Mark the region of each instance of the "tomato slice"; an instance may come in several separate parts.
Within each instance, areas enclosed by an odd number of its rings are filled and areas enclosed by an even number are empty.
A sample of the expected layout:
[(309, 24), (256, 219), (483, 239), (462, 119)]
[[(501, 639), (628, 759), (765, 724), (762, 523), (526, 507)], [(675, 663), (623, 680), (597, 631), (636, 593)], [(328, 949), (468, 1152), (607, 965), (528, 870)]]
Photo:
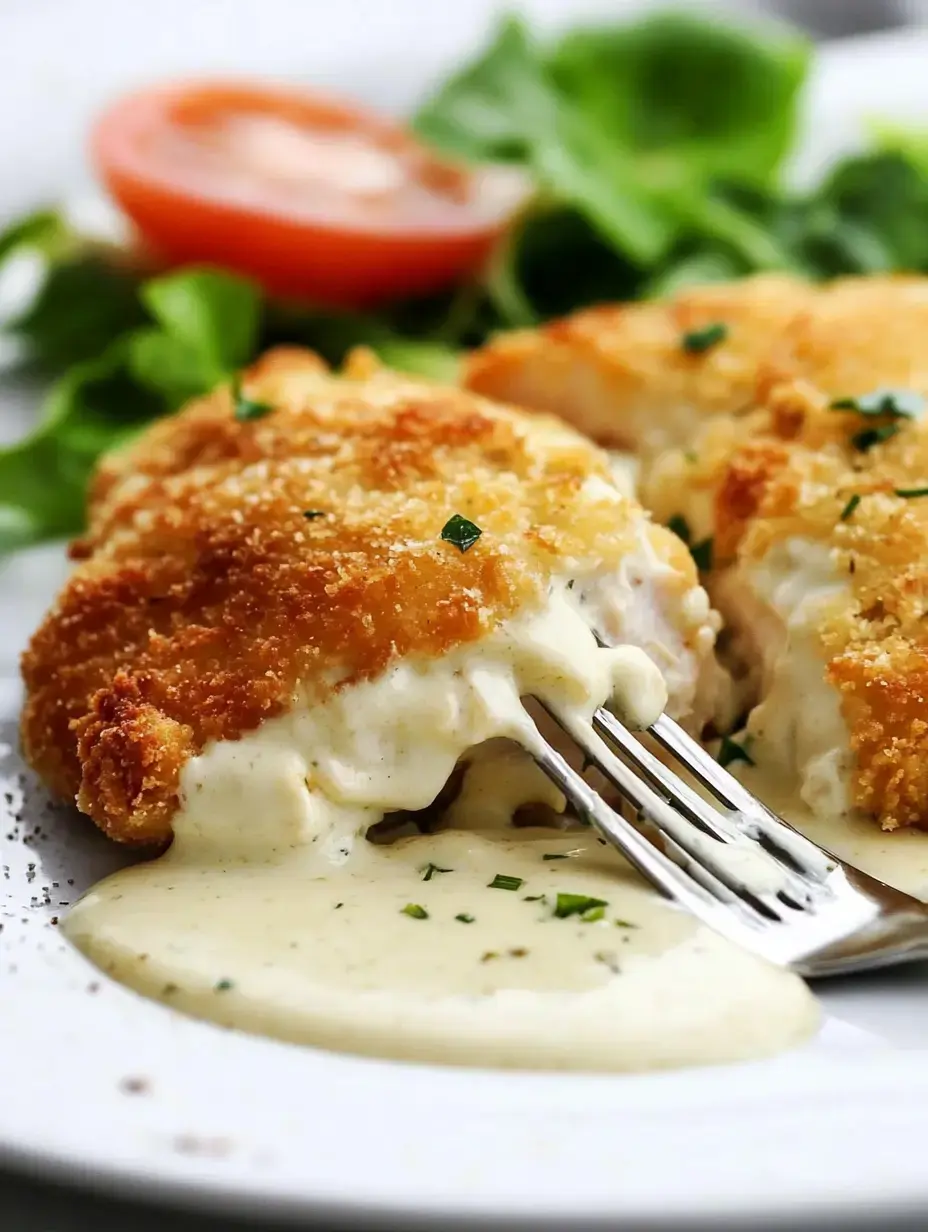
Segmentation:
[(212, 263), (252, 276), (274, 294), (340, 306), (365, 307), (392, 299), (435, 292), (465, 277), (479, 266), (526, 193), (522, 176), (503, 168), (466, 169), (434, 154), (403, 126), (356, 105), (302, 89), (233, 82), (207, 82), (155, 87), (118, 100), (101, 116), (92, 133), (92, 156), (106, 187), (156, 253), (172, 264)]

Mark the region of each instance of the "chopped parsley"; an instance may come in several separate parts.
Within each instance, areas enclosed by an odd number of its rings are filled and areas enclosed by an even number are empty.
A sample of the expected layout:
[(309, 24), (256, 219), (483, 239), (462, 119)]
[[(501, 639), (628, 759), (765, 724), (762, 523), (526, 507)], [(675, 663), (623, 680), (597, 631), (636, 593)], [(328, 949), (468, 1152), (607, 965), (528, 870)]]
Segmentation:
[(502, 874), (496, 874), (493, 879), (488, 885), (488, 888), (495, 888), (516, 891), (521, 888), (524, 883), (524, 879), (518, 877)]
[(543, 861), (549, 861), (560, 860), (569, 858), (568, 853), (544, 853), (542, 857)]
[(669, 520), (667, 524), (668, 528), (689, 546), (691, 542), (691, 533), (689, 525), (685, 517), (679, 514), (675, 514)]
[(480, 961), (484, 963), (498, 958), (500, 954), (496, 951), (485, 951), (481, 957)]
[(697, 567), (701, 571), (708, 571), (712, 569), (713, 565), (713, 540), (711, 537), (692, 545), (690, 549), (692, 557)]
[(921, 487), (919, 488), (898, 488), (894, 489), (894, 494), (899, 497), (905, 499), (910, 499), (928, 496), (928, 487)]
[(622, 919), (615, 919), (613, 922), (616, 927), (627, 929), (636, 929), (638, 925)]
[(435, 874), (448, 873), (453, 871), (453, 869), (441, 867), (429, 862), (421, 872), (423, 873), (422, 880), (427, 881), (431, 880)]
[(689, 354), (703, 354), (727, 339), (729, 332), (728, 326), (722, 322), (714, 322), (703, 327), (686, 332), (682, 335), (681, 342), (682, 349)]
[(252, 399), (243, 394), (240, 381), (236, 380), (232, 386), (232, 395), (235, 419), (241, 422), (246, 422), (260, 419), (271, 413), (274, 408), (269, 404)]
[(219, 992), (230, 991), (233, 987), (233, 981), (229, 979), (220, 979), (215, 985), (215, 991)]
[(877, 427), (863, 429), (851, 436), (851, 444), (861, 452), (866, 452), (875, 445), (887, 441), (899, 433), (899, 426), (894, 422)]
[(603, 919), (605, 912), (605, 905), (602, 904), (592, 907), (580, 914), (582, 922), (595, 922)]
[(530, 902), (544, 901), (546, 895), (540, 894), (538, 895), (524, 896), (523, 901)]
[(428, 913), (421, 905), (413, 903), (409, 903), (401, 909), (402, 913), (418, 920), (429, 919)]
[(723, 768), (740, 761), (754, 767), (755, 763), (750, 755), (745, 744), (740, 744), (728, 736), (722, 738), (717, 758), (718, 764)]
[(865, 395), (840, 397), (830, 402), (830, 408), (836, 410), (851, 411), (865, 417), (878, 417), (884, 415), (894, 418), (919, 419), (925, 411), (925, 400), (922, 395), (912, 390), (885, 388), (879, 388)]
[(861, 502), (862, 498), (861, 494), (855, 493), (849, 499), (845, 505), (840, 515), (840, 521), (845, 522), (850, 519)]
[(469, 913), (463, 912), (458, 914), (454, 917), (456, 921), (462, 922), (468, 924), (475, 922), (475, 917)]
[(303, 517), (308, 520), (314, 520), (326, 516), (326, 511), (314, 509), (303, 510)]
[(454, 514), (444, 525), (440, 534), (440, 538), (456, 547), (463, 553), (467, 551), (476, 543), (483, 533), (481, 529), (469, 520), (458, 514)]
[[(925, 412), (925, 400), (922, 395), (914, 391), (902, 389), (878, 388), (870, 393), (858, 396), (847, 396), (834, 399), (830, 404), (830, 409), (853, 412), (865, 418), (887, 417), (893, 421), (919, 419)], [(866, 452), (875, 445), (887, 441), (899, 432), (899, 422), (891, 422), (862, 429), (852, 435), (851, 444), (861, 452)]]
[[(607, 901), (586, 895), (558, 892), (554, 913), (556, 918), (567, 918), (575, 915), (579, 915), (588, 922), (602, 917), (602, 913), (608, 905)], [(596, 915), (591, 914), (599, 910), (600, 914)]]

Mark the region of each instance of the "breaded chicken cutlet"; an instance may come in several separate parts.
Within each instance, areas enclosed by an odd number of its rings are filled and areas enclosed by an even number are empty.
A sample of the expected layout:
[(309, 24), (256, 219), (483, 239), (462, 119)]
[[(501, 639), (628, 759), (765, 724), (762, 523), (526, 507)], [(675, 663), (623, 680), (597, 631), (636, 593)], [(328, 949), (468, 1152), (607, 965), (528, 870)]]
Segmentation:
[(748, 411), (754, 403), (758, 370), (773, 341), (818, 293), (808, 283), (783, 275), (761, 275), (738, 282), (693, 288), (669, 300), (595, 307), (537, 329), (504, 333), (473, 354), (466, 367), (465, 385), (486, 396), (560, 416), (602, 445), (651, 457), (670, 446), (686, 447), (701, 421), (716, 415), (733, 416)]
[(249, 414), (237, 418), (235, 397), (226, 386), (149, 429), (130, 447), (103, 460), (91, 487), (88, 532), (73, 550), (80, 563), (22, 658), (26, 695), (21, 734), (28, 759), (57, 796), (72, 800), (114, 839), (139, 843), (165, 842), (185, 794), (185, 770), (213, 747), (259, 731), (314, 732), (295, 750), (300, 788), (338, 804), (363, 804), (368, 822), (393, 809), (425, 807), (421, 783), (408, 799), (395, 787), (359, 789), (394, 758), (397, 783), (420, 734), (452, 767), (471, 743), (514, 734), (509, 702), (521, 692), (580, 694), (601, 686), (604, 660), (590, 630), (644, 649), (663, 674), (672, 714), (691, 713), (709, 672), (715, 623), (686, 547), (613, 486), (606, 457), (563, 423), (382, 370), (360, 356), (343, 376), (333, 376), (309, 353), (284, 350), (269, 354), (242, 377)]
[[(754, 278), (732, 287), (687, 293), (670, 303), (600, 311), (609, 327), (598, 337), (596, 312), (515, 342), (529, 374), (493, 377), (510, 344), (503, 338), (474, 359), (470, 379), (476, 389), (519, 397), (544, 410), (556, 404), (562, 416), (607, 441), (630, 442), (644, 454), (642, 500), (655, 516), (712, 547), (707, 586), (727, 628), (729, 655), (743, 672), (750, 757), (782, 783), (792, 781), (815, 812), (831, 817), (857, 808), (887, 828), (928, 825), (928, 421), (922, 417), (928, 389), (928, 279), (888, 278), (845, 279), (791, 296), (787, 284)], [(681, 346), (683, 322), (707, 325), (713, 309), (691, 316), (703, 304), (715, 304), (724, 332), (704, 354), (686, 355)], [(544, 397), (533, 394), (556, 361), (541, 356), (550, 336), (563, 376)], [(646, 332), (663, 337), (662, 349), (641, 352)], [(719, 386), (724, 371), (739, 373), (739, 383)], [(778, 315), (769, 309), (766, 287), (773, 286)], [(652, 443), (677, 445), (655, 457)]]
[(813, 307), (795, 317), (758, 371), (756, 408), (746, 420), (707, 423), (688, 448), (660, 459), (648, 478), (646, 499), (660, 518), (682, 515), (695, 537), (712, 537), (714, 569), (707, 585), (728, 626), (736, 658), (749, 667), (747, 699), (756, 703), (746, 723), (755, 760), (792, 776), (813, 812), (832, 817), (856, 807), (888, 828), (928, 825), (928, 725), (925, 712), (928, 657), (928, 506), (919, 494), (928, 484), (928, 423), (924, 418), (928, 368), (923, 340), (928, 324), (928, 279), (849, 279), (825, 288)]

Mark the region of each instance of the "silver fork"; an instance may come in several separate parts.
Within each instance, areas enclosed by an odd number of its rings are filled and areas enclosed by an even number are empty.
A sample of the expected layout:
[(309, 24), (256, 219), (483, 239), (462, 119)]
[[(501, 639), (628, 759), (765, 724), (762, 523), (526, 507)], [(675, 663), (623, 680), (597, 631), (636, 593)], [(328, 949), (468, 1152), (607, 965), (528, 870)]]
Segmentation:
[(670, 718), (663, 714), (649, 730), (654, 739), (717, 800), (713, 805), (674, 773), (608, 710), (598, 709), (591, 724), (560, 715), (542, 703), (546, 711), (629, 803), (640, 821), (656, 829), (664, 842), (662, 851), (605, 801), (540, 734), (531, 752), (540, 767), (564, 794), (581, 820), (590, 823), (662, 894), (729, 939), (775, 963), (811, 978), (839, 974), (928, 958), (928, 906), (849, 865), (810, 841), (768, 808), (714, 760)]

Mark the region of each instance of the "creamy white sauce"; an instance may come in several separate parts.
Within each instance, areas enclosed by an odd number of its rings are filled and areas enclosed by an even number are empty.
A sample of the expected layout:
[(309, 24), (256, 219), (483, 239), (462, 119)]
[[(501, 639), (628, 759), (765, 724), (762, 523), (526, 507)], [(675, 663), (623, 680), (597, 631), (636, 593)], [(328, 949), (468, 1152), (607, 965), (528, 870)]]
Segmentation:
[(335, 863), (347, 859), (359, 837), (389, 811), (419, 811), (435, 800), (463, 755), (501, 736), (529, 748), (537, 735), (520, 698), (532, 694), (571, 720), (589, 720), (594, 710), (612, 698), (632, 725), (646, 727), (662, 712), (668, 698), (661, 673), (643, 650), (635, 646), (599, 647), (589, 627), (610, 617), (612, 590), (599, 595), (595, 579), (556, 585), (541, 611), (509, 621), (481, 641), (436, 659), (406, 659), (376, 679), (341, 689), (320, 705), (305, 701), (238, 741), (217, 742), (185, 766), (181, 784), (181, 809), (175, 824), (175, 847), (181, 850), (205, 848), (229, 855), (261, 856), (299, 844), (319, 845)]
[[(614, 693), (629, 721), (646, 727), (666, 704), (666, 688), (654, 664), (640, 648), (602, 649), (589, 631), (609, 619), (624, 629), (630, 592), (645, 604), (657, 594), (640, 583), (588, 578), (556, 586), (544, 611), (513, 621), (474, 647), (428, 662), (405, 661), (377, 680), (346, 688), (321, 705), (301, 704), (239, 741), (217, 743), (186, 765), (173, 847), (162, 859), (117, 874), (86, 895), (64, 921), (69, 938), (107, 971), (141, 991), (200, 1016), (269, 1035), (359, 1052), (462, 1064), (627, 1070), (763, 1056), (799, 1041), (816, 1029), (818, 1010), (801, 981), (730, 945), (652, 894), (616, 855), (588, 832), (513, 830), (508, 820), (522, 805), (542, 805), (554, 816), (565, 803), (523, 751), (535, 734), (519, 698), (531, 692), (579, 723)], [(421, 809), (433, 801), (465, 753), (469, 757), (457, 799), (445, 820), (456, 828), (379, 845), (362, 837), (387, 811)], [(604, 900), (602, 918), (557, 917), (558, 892)], [(642, 641), (682, 653), (678, 635), (656, 626)], [(489, 885), (497, 874), (521, 880), (514, 891)]]
[[(807, 1038), (818, 1024), (818, 1007), (800, 980), (734, 947), (681, 912), (670, 909), (594, 837), (534, 830), (515, 835), (446, 832), (382, 846), (359, 844), (350, 860), (335, 868), (302, 846), (271, 862), (201, 862), (180, 850), (122, 873), (98, 886), (73, 909), (66, 923), (69, 938), (113, 976), (172, 1006), (224, 1024), (299, 1042), (355, 1052), (446, 1063), (553, 1069), (634, 1070), (764, 1056)], [(582, 894), (609, 903), (600, 920), (554, 916), (558, 893)], [(516, 891), (490, 887), (497, 874), (523, 879)], [(423, 920), (403, 911), (410, 904), (428, 914)], [(447, 870), (423, 879), (430, 863)]]

